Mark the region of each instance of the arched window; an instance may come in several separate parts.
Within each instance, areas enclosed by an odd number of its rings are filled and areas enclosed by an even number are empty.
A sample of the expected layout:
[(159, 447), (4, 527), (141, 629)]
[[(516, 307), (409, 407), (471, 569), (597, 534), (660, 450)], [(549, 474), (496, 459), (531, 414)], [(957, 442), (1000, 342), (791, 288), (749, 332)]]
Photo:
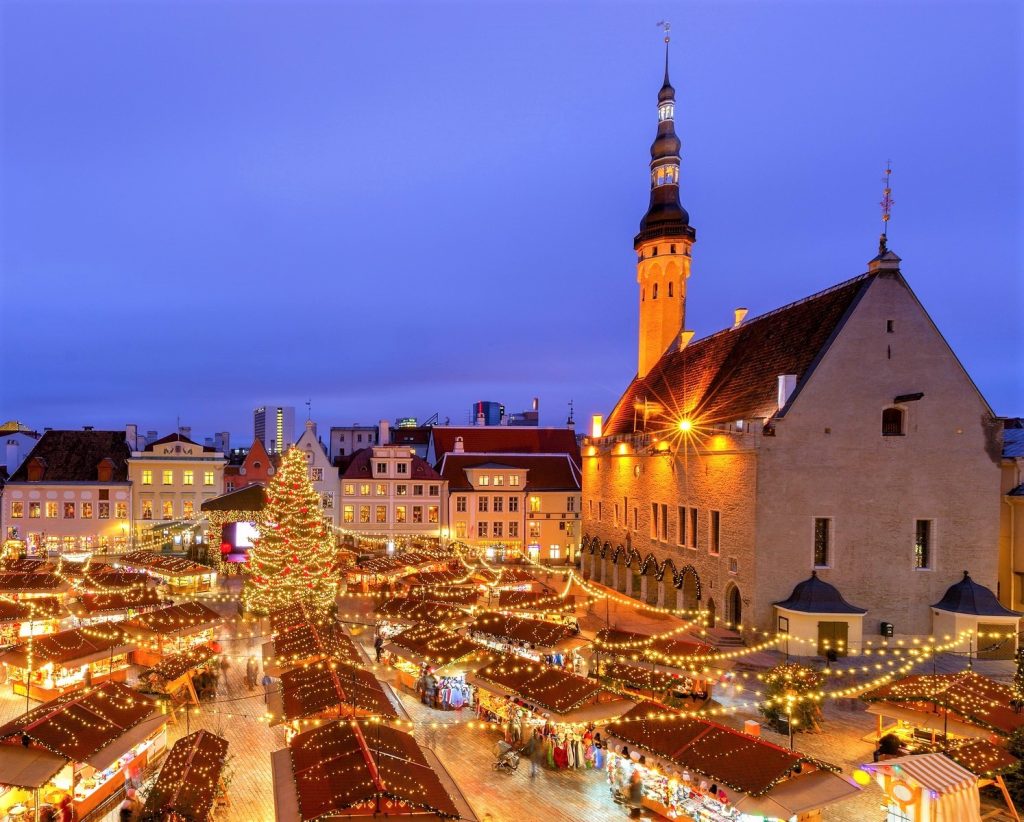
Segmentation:
[(658, 298), (658, 285), (656, 282), (653, 286), (652, 293), (652, 299), (655, 300)]
[(645, 301), (646, 297), (646, 290), (645, 286), (642, 290), (641, 301)]
[(905, 433), (905, 413), (902, 409), (895, 407), (883, 409), (882, 416), (882, 436), (903, 436)]
[(669, 281), (668, 286), (668, 297), (670, 298), (674, 296), (673, 283)]

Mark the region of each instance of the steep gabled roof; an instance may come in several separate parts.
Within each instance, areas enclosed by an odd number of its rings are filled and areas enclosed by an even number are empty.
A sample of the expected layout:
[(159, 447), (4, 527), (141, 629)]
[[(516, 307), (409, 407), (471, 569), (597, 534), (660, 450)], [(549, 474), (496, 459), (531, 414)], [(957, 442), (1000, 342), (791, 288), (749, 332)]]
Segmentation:
[(98, 482), (98, 466), (105, 460), (110, 459), (112, 469), (111, 482), (128, 482), (127, 461), (131, 454), (124, 431), (70, 430), (52, 430), (44, 433), (27, 457), (11, 477), (11, 482), (28, 482), (28, 470), (34, 459), (43, 467), (41, 482), (51, 483), (62, 482)]
[(777, 412), (778, 376), (797, 375), (797, 392), (842, 326), (849, 313), (875, 278), (867, 273), (806, 298), (696, 341), (679, 351), (678, 343), (668, 350), (645, 378), (634, 378), (614, 408), (604, 428), (604, 435), (631, 434), (644, 416), (634, 410), (647, 404), (649, 413), (673, 421), (685, 415), (703, 424), (770, 417)]
[[(354, 451), (349, 457), (337, 459), (335, 465), (338, 465), (343, 479), (359, 479), (372, 477), (373, 446)], [(400, 479), (431, 481), (441, 481), (441, 475), (425, 460), (412, 454), (411, 459), (411, 471), (409, 475), (402, 475)]]
[[(439, 466), (440, 475), (448, 481), (450, 491), (469, 490), (473, 488), (466, 473), (467, 469), (481, 468), (492, 469), (518, 469), (527, 471), (524, 490), (528, 492), (541, 491), (577, 491), (582, 487), (579, 466), (568, 454), (535, 454), (451, 453), (444, 456)], [(504, 486), (503, 490), (517, 491), (516, 486)]]
[(575, 431), (568, 428), (548, 428), (525, 426), (484, 426), (446, 427), (431, 428), (432, 450), (427, 453), (437, 460), (454, 451), (456, 438), (461, 437), (463, 441), (463, 450), (468, 453), (524, 453), (567, 454), (579, 465), (581, 458)]

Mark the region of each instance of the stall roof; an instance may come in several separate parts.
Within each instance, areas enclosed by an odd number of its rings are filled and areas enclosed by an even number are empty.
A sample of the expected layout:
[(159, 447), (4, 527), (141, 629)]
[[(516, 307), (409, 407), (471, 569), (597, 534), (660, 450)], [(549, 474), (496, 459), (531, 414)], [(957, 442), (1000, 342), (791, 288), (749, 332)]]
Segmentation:
[(423, 661), (440, 666), (452, 663), (480, 652), (480, 646), (455, 633), (427, 623), (419, 623), (392, 638), (389, 646), (395, 646), (398, 654), (407, 658), (411, 655)]
[(0, 623), (30, 621), (31, 619), (42, 620), (61, 619), (67, 615), (67, 608), (57, 597), (42, 597), (16, 601), (0, 596)]
[(408, 569), (414, 569), (447, 561), (447, 558), (434, 553), (419, 551), (415, 551), (391, 556), (376, 557), (359, 564), (351, 570), (362, 574), (389, 575)]
[(446, 586), (440, 587), (436, 586), (428, 589), (412, 588), (408, 594), (409, 599), (438, 603), (447, 607), (455, 605), (462, 607), (467, 607), (475, 605), (480, 595), (478, 590), (474, 588)]
[(534, 574), (527, 570), (516, 566), (501, 566), (494, 570), (487, 568), (476, 571), (476, 576), (488, 584), (506, 585), (538, 584), (538, 581)]
[(870, 770), (898, 771), (908, 775), (924, 787), (940, 794), (956, 793), (975, 784), (978, 779), (975, 775), (941, 753), (911, 755), (889, 759), (863, 766)]
[(290, 605), (271, 611), (269, 615), (271, 631), (275, 633), (297, 625), (309, 623), (315, 620), (317, 615), (311, 612), (303, 602), (296, 602)]
[[(101, 685), (71, 692), (41, 705), (0, 727), (0, 744), (22, 744), (22, 738), (26, 737), (44, 748), (75, 762), (85, 762), (154, 714), (154, 704), (152, 700), (120, 683), (106, 682)], [(110, 765), (108, 760), (101, 767)]]
[[(534, 591), (504, 590), (499, 591), (498, 609), (548, 610), (555, 610), (566, 604), (567, 599), (560, 599), (555, 591), (548, 589), (540, 592)], [(573, 601), (573, 597), (567, 597), (569, 602)]]
[[(936, 705), (942, 707), (965, 720), (1005, 736), (1012, 734), (1014, 730), (1024, 726), (1024, 714), (1016, 712), (1010, 705), (1014, 697), (1012, 689), (968, 669), (956, 674), (912, 675), (885, 684), (861, 695), (861, 699), (871, 702), (913, 703), (904, 707), (914, 710), (933, 711)], [(919, 710), (913, 704), (923, 706)]]
[(400, 580), (403, 584), (411, 586), (436, 586), (459, 585), (472, 585), (473, 572), (461, 567), (456, 570), (444, 570), (429, 572), (419, 572), (407, 575)]
[(40, 573), (9, 572), (0, 574), (0, 593), (18, 594), (33, 593), (48, 593), (57, 594), (69, 592), (71, 586), (66, 580), (54, 573)]
[(980, 777), (989, 778), (1012, 771), (1019, 765), (1020, 760), (1004, 747), (992, 743), (985, 739), (976, 738), (960, 742), (946, 749), (943, 753), (959, 765)]
[(633, 687), (658, 692), (673, 690), (679, 687), (688, 677), (684, 674), (672, 674), (639, 666), (616, 662), (605, 665), (603, 670), (606, 677)]
[(109, 566), (100, 566), (101, 570), (91, 569), (77, 585), (77, 590), (90, 593), (111, 593), (117, 589), (146, 588), (150, 587), (151, 577), (147, 574), (139, 572), (124, 571), (113, 569)]
[(762, 816), (773, 819), (788, 819), (813, 810), (819, 809), (857, 794), (861, 790), (853, 781), (842, 775), (826, 770), (818, 770), (786, 779), (762, 796), (743, 796), (736, 799), (734, 805), (737, 810), (752, 816)]
[(529, 661), (518, 657), (507, 656), (481, 669), (476, 673), (476, 677), (495, 683), (517, 694), (526, 701), (534, 703), (543, 708), (562, 714), (572, 711), (605, 691), (593, 680), (570, 673), (559, 668)]
[(124, 624), (131, 629), (166, 636), (188, 635), (215, 625), (222, 621), (222, 617), (207, 606), (197, 601), (186, 601), (179, 604), (136, 616)]
[(434, 602), (406, 597), (389, 597), (379, 602), (375, 607), (375, 612), (378, 617), (384, 617), (391, 621), (414, 623), (419, 622), (430, 622), (440, 625), (463, 622), (468, 619), (467, 614), (460, 609)]
[(684, 715), (653, 702), (644, 702), (625, 715), (622, 720), (608, 725), (608, 732), (632, 746), (637, 746), (685, 768), (694, 770), (717, 782), (752, 796), (764, 795), (781, 779), (805, 762), (824, 765), (797, 753), (706, 719)]
[(126, 611), (130, 609), (136, 609), (157, 608), (171, 603), (160, 595), (156, 589), (147, 587), (112, 591), (108, 593), (84, 594), (69, 606), (77, 616), (87, 616), (103, 613)]
[(323, 621), (318, 623), (313, 622), (296, 624), (280, 631), (269, 644), (270, 657), (276, 660), (285, 662), (330, 657), (353, 664), (360, 664), (364, 660), (351, 638), (346, 635), (340, 623)]
[(666, 636), (653, 636), (614, 629), (602, 629), (596, 635), (595, 646), (611, 645), (609, 652), (614, 655), (625, 655), (642, 654), (645, 658), (667, 666), (672, 667), (671, 663), (681, 660), (685, 662), (693, 657), (695, 662), (717, 652), (714, 647), (690, 637), (683, 631)]
[(469, 630), (526, 643), (542, 647), (553, 647), (574, 634), (567, 626), (544, 621), (517, 617), (494, 612), (486, 612), (479, 615), (469, 627)]
[(297, 735), (291, 742), (288, 749), (294, 786), (277, 785), (278, 801), (287, 787), (295, 795), (302, 820), (344, 815), (352, 811), (364, 816), (371, 807), (392, 816), (431, 813), (447, 818), (458, 818), (459, 811), (412, 736), (387, 726), (376, 725), (370, 733), (348, 722), (333, 722)]
[(188, 577), (215, 573), (214, 569), (184, 558), (148, 551), (136, 551), (125, 555), (122, 559), (122, 565), (134, 568), (140, 568), (160, 574), (173, 577)]
[[(117, 624), (105, 623), (87, 628), (79, 628), (33, 637), (31, 644), (31, 654), (36, 663), (49, 662), (60, 665), (73, 662), (77, 665), (83, 665), (105, 657), (112, 653), (119, 654), (135, 649), (135, 644)], [(0, 662), (6, 662), (21, 667), (26, 667), (29, 650), (29, 641), (24, 641), (0, 654)]]
[(171, 749), (156, 781), (147, 797), (142, 816), (148, 818), (163, 819), (162, 814), (174, 812), (184, 819), (205, 820), (209, 818), (216, 795), (216, 789), (225, 764), (228, 748), (228, 740), (204, 730), (200, 730), (178, 740)]
[(68, 762), (66, 758), (55, 753), (39, 748), (25, 748), (20, 745), (0, 744), (0, 772), (3, 776), (3, 784), (30, 789), (42, 787), (54, 777)]
[(156, 665), (151, 667), (140, 674), (140, 680), (145, 680), (154, 675), (164, 682), (173, 682), (211, 659), (216, 653), (207, 645), (201, 645), (184, 652), (165, 657)]
[(278, 717), (278, 721), (288, 721), (316, 716), (336, 707), (350, 707), (362, 714), (397, 719), (398, 714), (380, 682), (367, 670), (353, 665), (339, 664), (335, 666), (308, 666), (287, 671), (281, 675), (280, 711), (270, 710)]
[(52, 562), (40, 558), (24, 557), (18, 558), (8, 558), (0, 561), (0, 573), (14, 572), (33, 573), (45, 573), (53, 570), (54, 566)]

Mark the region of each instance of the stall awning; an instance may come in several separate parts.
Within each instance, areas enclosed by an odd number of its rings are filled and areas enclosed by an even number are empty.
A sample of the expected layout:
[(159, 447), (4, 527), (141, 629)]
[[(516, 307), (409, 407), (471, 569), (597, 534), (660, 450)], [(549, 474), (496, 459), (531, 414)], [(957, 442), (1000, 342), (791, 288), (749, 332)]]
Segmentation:
[(940, 794), (955, 793), (975, 785), (977, 781), (976, 776), (941, 753), (912, 755), (885, 760), (875, 765), (873, 769), (905, 773), (926, 788)]
[(918, 711), (906, 706), (888, 702), (875, 702), (868, 704), (866, 711), (872, 714), (904, 721), (916, 727), (934, 731), (941, 736), (944, 729), (957, 736), (986, 739), (993, 734), (989, 730), (963, 721), (953, 716), (946, 718), (940, 713)]
[(771, 818), (788, 819), (796, 815), (824, 807), (857, 794), (860, 789), (852, 780), (833, 772), (820, 770), (786, 779), (766, 794), (756, 797), (745, 795), (734, 801), (735, 807), (744, 813), (754, 816), (762, 815)]
[(275, 819), (279, 822), (300, 822), (301, 815), (298, 803), (298, 796), (289, 749), (285, 748), (271, 753), (271, 758), (275, 813)]
[(19, 744), (17, 745), (0, 745), (0, 783), (13, 786), (32, 789), (39, 788), (46, 784), (70, 761), (52, 752), (37, 748), (26, 748)]
[(161, 712), (155, 712), (154, 715), (129, 729), (116, 739), (95, 753), (86, 758), (85, 762), (98, 770), (102, 770), (110, 766), (114, 761), (153, 734), (163, 725), (167, 722), (168, 717)]

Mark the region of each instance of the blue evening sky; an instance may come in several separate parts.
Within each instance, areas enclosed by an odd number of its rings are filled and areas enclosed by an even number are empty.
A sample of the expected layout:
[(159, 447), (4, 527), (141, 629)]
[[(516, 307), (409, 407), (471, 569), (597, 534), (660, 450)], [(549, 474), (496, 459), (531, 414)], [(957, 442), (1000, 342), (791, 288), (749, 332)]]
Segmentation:
[(562, 424), (571, 398), (579, 421), (610, 408), (635, 371), (637, 306), (632, 239), (648, 198), (647, 163), (663, 62), (658, 19), (672, 20), (672, 71), (683, 150), (682, 197), (697, 231), (686, 323), (701, 336), (728, 325), (736, 305), (758, 314), (863, 272), (877, 248), (882, 168), (892, 158), (895, 207), (889, 236), (907, 278), (997, 413), (1022, 414), (1021, 151), (1022, 6), (1012, 2), (310, 2), (6, 2), (0, 9), (2, 88), (0, 255), (0, 417), (53, 427), (138, 425), (168, 431), (178, 416), (199, 435), (230, 429), (235, 444), (248, 444), (255, 403), (312, 401), (314, 418), (326, 426), (435, 412), (461, 423), (476, 399), (494, 399), (518, 411), (539, 395), (544, 423)]

